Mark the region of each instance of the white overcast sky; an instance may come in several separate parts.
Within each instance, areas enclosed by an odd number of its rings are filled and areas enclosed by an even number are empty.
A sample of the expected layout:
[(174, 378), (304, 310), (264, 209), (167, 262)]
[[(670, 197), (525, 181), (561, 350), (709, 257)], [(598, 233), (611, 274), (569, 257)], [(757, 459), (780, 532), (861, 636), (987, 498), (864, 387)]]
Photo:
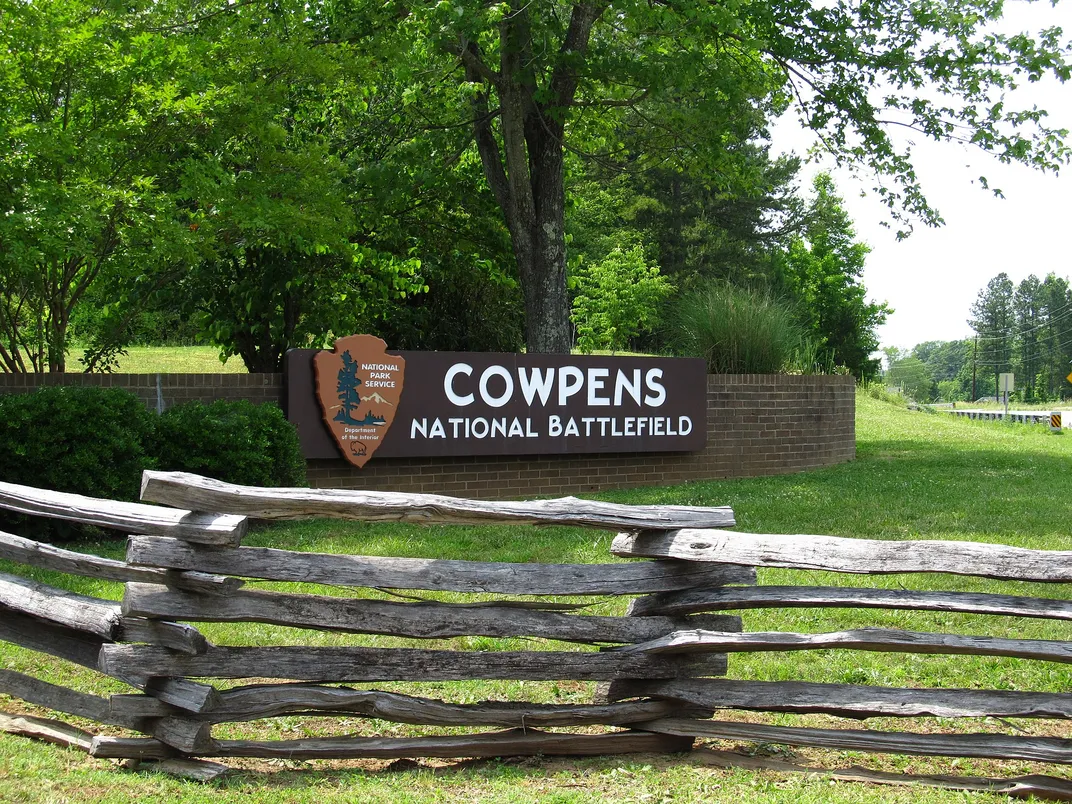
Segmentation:
[[(870, 299), (888, 302), (895, 311), (878, 331), (881, 345), (907, 348), (924, 341), (970, 337), (969, 308), (989, 280), (1004, 270), (1015, 283), (1033, 273), (1041, 279), (1051, 272), (1063, 277), (1072, 277), (1072, 164), (1057, 176), (1017, 165), (1004, 165), (981, 151), (950, 143), (932, 143), (921, 136), (913, 139), (914, 164), (928, 198), (947, 222), (937, 230), (918, 223), (909, 239), (897, 242), (895, 221), (888, 230), (880, 224), (891, 221), (887, 210), (874, 196), (868, 174), (854, 180), (848, 172), (831, 171), (856, 227), (858, 238), (871, 246), (863, 279)], [(1000, 30), (1035, 33), (1041, 28), (1058, 25), (1064, 29), (1063, 41), (1072, 40), (1072, 0), (1066, 0), (1054, 8), (1045, 0), (1035, 3), (1009, 2)], [(1072, 130), (1072, 85), (1049, 81), (1028, 87), (1012, 97), (1023, 107), (1035, 105), (1048, 111), (1051, 126)], [(810, 143), (791, 111), (773, 128), (774, 149), (804, 154)], [(977, 179), (982, 175), (1005, 195), (1003, 199), (982, 188)], [(810, 176), (818, 169), (831, 169), (821, 163), (805, 167), (805, 187), (810, 187)]]

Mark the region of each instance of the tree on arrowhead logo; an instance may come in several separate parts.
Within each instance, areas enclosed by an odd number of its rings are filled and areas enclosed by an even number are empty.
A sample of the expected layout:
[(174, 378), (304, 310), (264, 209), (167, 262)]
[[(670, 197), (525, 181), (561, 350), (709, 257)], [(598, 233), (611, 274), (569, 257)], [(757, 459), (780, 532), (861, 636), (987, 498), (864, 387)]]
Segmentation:
[(399, 357), (386, 354), (387, 345), (382, 339), (368, 335), (354, 335), (338, 339), (332, 351), (320, 351), (314, 358), (317, 396), (323, 412), (324, 420), (345, 458), (354, 465), (362, 467), (380, 446), (395, 417), (403, 388), (405, 361)]

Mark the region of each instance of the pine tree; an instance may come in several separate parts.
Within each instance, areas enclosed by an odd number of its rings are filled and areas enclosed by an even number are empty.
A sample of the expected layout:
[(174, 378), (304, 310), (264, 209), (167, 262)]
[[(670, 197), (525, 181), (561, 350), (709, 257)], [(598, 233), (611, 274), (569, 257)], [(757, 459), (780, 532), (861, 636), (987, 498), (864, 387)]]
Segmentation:
[(980, 374), (993, 376), (996, 389), (999, 374), (1012, 371), (1013, 332), (1014, 316), (1013, 306), (1014, 286), (1006, 273), (1002, 272), (992, 279), (984, 290), (980, 291), (977, 299), (971, 308), (972, 318), (967, 321), (978, 335), (977, 365)]
[(358, 365), (347, 349), (342, 356), (343, 367), (338, 372), (337, 388), (338, 398), (342, 406), (334, 420), (351, 424), (361, 423), (354, 417), (353, 412), (360, 404), (361, 400), (359, 391), (362, 381), (357, 375)]
[(1042, 356), (1041, 351), (1041, 337), (1045, 316), (1040, 280), (1032, 274), (1026, 278), (1017, 286), (1013, 299), (1013, 304), (1015, 319), (1015, 335), (1016, 357), (1014, 371), (1021, 380), (1017, 383), (1023, 401), (1034, 401), (1036, 397), (1036, 380), (1041, 369)]

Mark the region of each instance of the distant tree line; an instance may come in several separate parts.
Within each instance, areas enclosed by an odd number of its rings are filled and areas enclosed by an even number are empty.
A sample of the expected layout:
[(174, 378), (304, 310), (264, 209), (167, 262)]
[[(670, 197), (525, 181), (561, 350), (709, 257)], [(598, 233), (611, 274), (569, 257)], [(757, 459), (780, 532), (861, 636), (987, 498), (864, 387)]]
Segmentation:
[(1013, 372), (1015, 379), (1014, 400), (1026, 402), (1046, 402), (1072, 398), (1072, 385), (1066, 378), (1072, 371), (1072, 290), (1068, 280), (1051, 273), (1041, 280), (1033, 274), (1016, 284), (1003, 272), (993, 278), (979, 293), (967, 322), (975, 332), (975, 337), (957, 341), (920, 343), (908, 351), (887, 348), (887, 384), (902, 387), (916, 399), (954, 401), (997, 397), (999, 374)]

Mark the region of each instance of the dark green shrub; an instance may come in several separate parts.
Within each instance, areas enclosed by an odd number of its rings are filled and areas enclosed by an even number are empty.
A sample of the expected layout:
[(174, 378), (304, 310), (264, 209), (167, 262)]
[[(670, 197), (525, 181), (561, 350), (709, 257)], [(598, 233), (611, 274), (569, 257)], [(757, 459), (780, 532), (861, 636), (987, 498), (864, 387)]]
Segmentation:
[[(175, 406), (160, 416), (148, 410), (135, 394), (119, 389), (50, 387), (28, 394), (0, 395), (0, 481), (117, 500), (138, 500), (142, 470), (150, 468), (196, 472), (225, 481), (258, 486), (305, 486), (305, 464), (294, 428), (275, 405), (255, 405), (246, 401), (218, 401), (208, 406), (197, 402)], [(53, 541), (98, 534), (91, 529), (41, 517), (29, 517), (0, 511), (0, 528), (34, 539)]]
[[(151, 443), (155, 417), (134, 394), (122, 389), (51, 387), (27, 394), (0, 395), (0, 480), (42, 488), (120, 500), (137, 500), (143, 468), (153, 468), (154, 463), (146, 447)], [(41, 539), (70, 539), (81, 531), (57, 521), (3, 514), (2, 526), (24, 536)]]
[(155, 417), (134, 394), (121, 389), (53, 387), (26, 394), (0, 395), (0, 479), (9, 482), (120, 500), (134, 500), (138, 498), (142, 470), (154, 465), (145, 447), (151, 440)]
[(768, 374), (785, 372), (802, 341), (803, 332), (795, 320), (792, 309), (767, 295), (723, 283), (717, 283), (697, 293), (684, 295), (678, 301), (670, 319), (669, 340), (676, 354), (705, 358), (710, 373), (739, 374)]
[(166, 410), (158, 419), (154, 452), (159, 469), (194, 472), (227, 482), (256, 486), (305, 486), (305, 465), (294, 426), (286, 420), (281, 410), (275, 404), (255, 405), (247, 401), (220, 400), (207, 405), (197, 402), (186, 403)]

